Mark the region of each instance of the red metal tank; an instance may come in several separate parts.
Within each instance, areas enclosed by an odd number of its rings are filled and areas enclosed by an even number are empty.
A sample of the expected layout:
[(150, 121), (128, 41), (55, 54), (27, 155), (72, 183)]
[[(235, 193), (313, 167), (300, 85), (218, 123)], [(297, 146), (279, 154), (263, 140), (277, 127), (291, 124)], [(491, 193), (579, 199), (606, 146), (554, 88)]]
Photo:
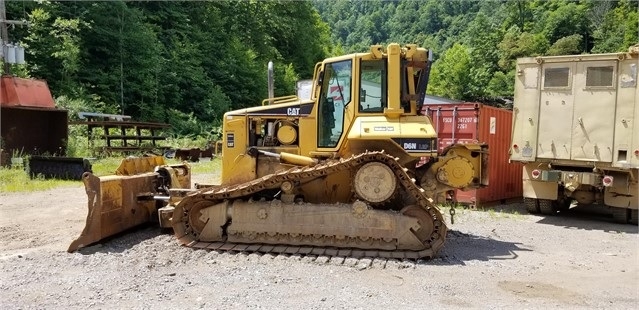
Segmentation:
[(422, 109), (423, 113), (430, 116), (438, 136), (438, 149), (440, 153), (446, 146), (457, 143), (475, 143), (480, 142), (487, 143), (489, 148), (489, 185), (485, 188), (467, 191), (457, 190), (456, 195), (457, 202), (479, 206), (493, 202), (497, 202), (522, 197), (522, 166), (515, 163), (509, 163), (509, 154), (511, 135), (512, 111), (498, 108), (478, 103), (444, 103), (430, 104), (426, 103)]

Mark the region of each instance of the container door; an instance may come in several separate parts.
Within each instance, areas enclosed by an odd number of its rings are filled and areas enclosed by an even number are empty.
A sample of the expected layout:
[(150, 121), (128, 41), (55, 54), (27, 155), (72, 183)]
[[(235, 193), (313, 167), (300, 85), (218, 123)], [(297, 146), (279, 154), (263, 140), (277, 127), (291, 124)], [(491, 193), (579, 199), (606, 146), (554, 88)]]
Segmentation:
[(541, 94), (540, 99), (537, 158), (562, 159), (570, 159), (572, 125), (573, 117), (573, 109), (574, 99), (572, 78), (575, 68), (575, 63), (549, 63), (543, 65)]
[(595, 62), (582, 62), (577, 64), (575, 80), (575, 100), (573, 117), (571, 159), (576, 160), (612, 162), (613, 153), (613, 144), (616, 104), (615, 80), (617, 67), (616, 61), (597, 61)]
[(438, 151), (440, 152), (445, 148), (454, 144), (461, 144), (476, 143), (478, 135), (478, 118), (479, 108), (472, 104), (451, 104), (447, 106), (427, 106), (428, 113), (431, 117), (438, 139)]

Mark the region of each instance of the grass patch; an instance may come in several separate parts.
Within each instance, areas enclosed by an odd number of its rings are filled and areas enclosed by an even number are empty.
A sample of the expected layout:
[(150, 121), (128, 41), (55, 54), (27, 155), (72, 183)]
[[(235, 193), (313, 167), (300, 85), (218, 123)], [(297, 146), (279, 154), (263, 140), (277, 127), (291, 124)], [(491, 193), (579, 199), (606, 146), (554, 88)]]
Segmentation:
[[(99, 159), (92, 161), (92, 166), (93, 174), (98, 176), (113, 175), (124, 157), (112, 157), (108, 158)], [(194, 174), (215, 173), (221, 171), (221, 158), (214, 158), (206, 161), (202, 160), (198, 162), (189, 162), (191, 169), (191, 173)], [(166, 164), (181, 164), (182, 161), (175, 159), (165, 159)]]
[(444, 216), (444, 217), (448, 222), (450, 219), (450, 211), (454, 206), (455, 214), (455, 223), (462, 223), (470, 213), (475, 212), (482, 214), (480, 218), (481, 221), (485, 221), (505, 219), (511, 219), (520, 220), (524, 219), (524, 214), (522, 214), (517, 210), (507, 207), (499, 206), (487, 208), (480, 208), (472, 209), (462, 204), (457, 204), (453, 205), (450, 203), (438, 204), (440, 211)]
[(500, 209), (496, 210), (491, 208), (486, 211), (486, 212), (489, 216), (490, 217), (496, 219), (504, 218), (515, 219), (519, 219), (523, 218), (522, 214), (521, 214), (516, 210), (508, 210)]
[[(198, 161), (200, 162), (188, 163), (191, 167), (191, 174), (208, 174), (221, 172), (221, 163), (222, 163), (220, 158), (214, 158), (209, 161)], [(176, 160), (171, 163), (181, 163)]]
[(31, 179), (25, 170), (21, 169), (9, 168), (0, 167), (0, 193), (17, 192), (29, 192), (47, 190), (60, 187), (67, 187), (78, 186), (82, 184), (80, 181), (70, 180), (45, 179), (42, 177)]
[[(80, 186), (83, 183), (79, 180), (69, 180), (45, 179), (42, 177), (31, 179), (26, 171), (22, 169), (0, 167), (0, 193), (17, 192), (30, 192), (47, 190), (62, 187)], [(97, 176), (113, 175), (124, 157), (110, 157), (108, 158), (97, 159), (92, 161), (92, 171)], [(192, 174), (219, 173), (221, 166), (221, 159), (215, 158), (213, 160), (190, 163)], [(166, 164), (176, 164), (181, 163), (179, 160), (169, 159)]]
[(92, 170), (94, 175), (98, 176), (113, 175), (124, 157), (110, 157), (104, 158), (92, 161)]

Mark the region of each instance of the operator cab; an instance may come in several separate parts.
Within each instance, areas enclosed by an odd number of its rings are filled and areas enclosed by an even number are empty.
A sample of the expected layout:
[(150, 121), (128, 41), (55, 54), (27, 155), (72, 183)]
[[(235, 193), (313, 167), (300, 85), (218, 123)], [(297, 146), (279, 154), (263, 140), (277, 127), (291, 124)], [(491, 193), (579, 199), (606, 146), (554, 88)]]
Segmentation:
[[(411, 130), (400, 131), (402, 124), (411, 123), (430, 125), (430, 121), (424, 116), (414, 119), (420, 113), (428, 80), (430, 65), (429, 52), (412, 45), (402, 48), (395, 44), (391, 44), (386, 51), (380, 46), (371, 46), (371, 53), (357, 54), (329, 59), (315, 67), (314, 98), (317, 98), (317, 150), (316, 154), (323, 152), (340, 152), (342, 157), (357, 152), (345, 150), (341, 145), (349, 144), (350, 138), (361, 139), (363, 135), (369, 135), (371, 140), (384, 139), (388, 142), (401, 139), (413, 134), (413, 139), (428, 133), (428, 128), (418, 132)], [(420, 147), (410, 151), (431, 151), (431, 139)], [(373, 122), (378, 125), (364, 128), (363, 123), (371, 125)], [(417, 146), (418, 140), (405, 145)], [(395, 147), (402, 141), (395, 141)], [(375, 135), (370, 134), (374, 131)]]

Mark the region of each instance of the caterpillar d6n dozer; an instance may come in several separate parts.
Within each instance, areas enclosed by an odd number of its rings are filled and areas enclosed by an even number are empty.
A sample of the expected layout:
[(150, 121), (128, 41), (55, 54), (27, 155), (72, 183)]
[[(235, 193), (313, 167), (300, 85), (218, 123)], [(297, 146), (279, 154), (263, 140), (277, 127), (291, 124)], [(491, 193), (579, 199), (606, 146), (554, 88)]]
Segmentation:
[[(219, 185), (199, 185), (189, 190), (190, 176), (187, 165), (151, 167), (152, 159), (128, 159), (130, 168), (121, 167), (119, 175), (98, 178), (86, 173), (85, 182), (89, 199), (89, 214), (84, 232), (70, 247), (69, 252), (139, 223), (132, 218), (157, 217), (161, 227), (171, 227), (180, 243), (191, 247), (246, 252), (296, 253), (332, 256), (414, 258), (433, 257), (443, 245), (448, 231), (444, 219), (437, 206), (451, 189), (475, 188), (487, 185), (487, 146), (482, 144), (453, 145), (437, 155), (437, 135), (428, 116), (420, 115), (431, 64), (428, 50), (412, 45), (391, 44), (386, 47), (373, 45), (369, 52), (330, 58), (316, 64), (310, 100), (302, 100), (295, 96), (265, 99), (261, 106), (228, 112), (224, 115), (221, 181)], [(426, 164), (417, 165), (426, 156)]]

